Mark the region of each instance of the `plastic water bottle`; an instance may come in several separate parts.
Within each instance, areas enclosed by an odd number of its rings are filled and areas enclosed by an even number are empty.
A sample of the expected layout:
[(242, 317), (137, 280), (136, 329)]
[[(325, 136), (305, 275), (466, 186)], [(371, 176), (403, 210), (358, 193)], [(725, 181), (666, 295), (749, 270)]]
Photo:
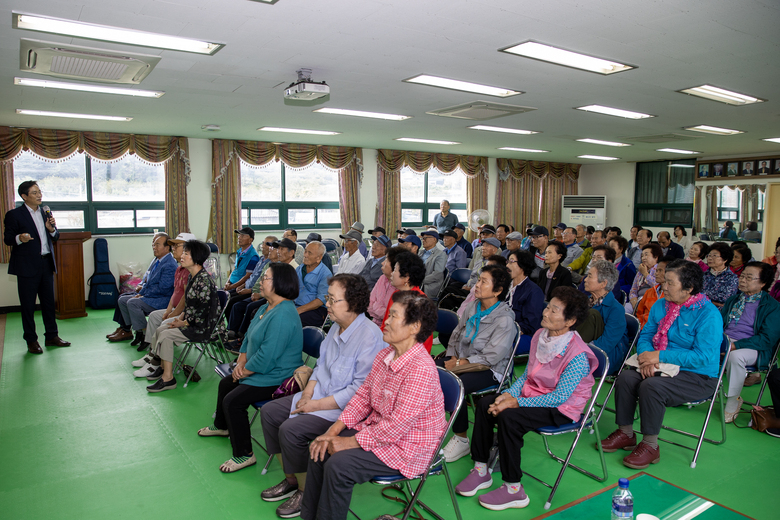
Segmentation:
[(629, 480), (625, 478), (620, 478), (618, 487), (614, 492), (612, 496), (612, 509), (611, 520), (620, 520), (633, 519), (634, 517), (633, 506), (633, 497), (629, 489)]

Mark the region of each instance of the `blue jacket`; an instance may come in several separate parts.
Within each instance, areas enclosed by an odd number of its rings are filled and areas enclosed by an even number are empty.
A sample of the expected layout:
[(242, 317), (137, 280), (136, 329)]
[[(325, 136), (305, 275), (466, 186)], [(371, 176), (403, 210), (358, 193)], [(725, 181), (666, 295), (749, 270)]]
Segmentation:
[(446, 270), (450, 273), (459, 268), (465, 268), (469, 264), (465, 251), (455, 243), (449, 251), (445, 249), (445, 253), (447, 254)]
[(620, 289), (624, 291), (627, 295), (630, 292), (637, 270), (632, 261), (623, 254), (622, 260), (616, 266), (619, 272), (618, 284), (620, 285)]
[(625, 314), (625, 310), (615, 298), (613, 293), (609, 292), (602, 301), (601, 305), (592, 307), (601, 315), (604, 322), (604, 330), (601, 336), (593, 341), (592, 343), (606, 352), (610, 362), (610, 373), (616, 373), (620, 368), (628, 347), (628, 340)]
[[(680, 308), (680, 314), (671, 326), (668, 335), (668, 348), (660, 352), (659, 358), (661, 362), (675, 364), (683, 370), (712, 377), (718, 377), (720, 354), (720, 347), (723, 337), (723, 321), (719, 311), (710, 301), (695, 308)], [(667, 303), (666, 299), (659, 299), (651, 308), (647, 323), (641, 331), (637, 345), (637, 353), (654, 350), (652, 340), (658, 329), (659, 323), (666, 314)]]
[(542, 313), (545, 307), (544, 300), (544, 294), (541, 288), (528, 277), (521, 285), (517, 287), (511, 300), (508, 302), (515, 315), (515, 322), (519, 325), (523, 335), (533, 336), (541, 326)]
[(314, 270), (303, 275), (304, 264), (300, 265), (295, 269), (299, 280), (299, 296), (294, 301), (296, 307), (302, 306), (308, 304), (316, 298), (320, 299), (324, 306), (328, 288), (328, 280), (332, 275), (326, 266), (320, 262)]
[(462, 238), (456, 243), (465, 251), (467, 258), (472, 258), (473, 254), (473, 247), (466, 239)]
[[(160, 259), (155, 259), (150, 266), (143, 287), (139, 293), (145, 303), (157, 309), (164, 309), (168, 304), (173, 293), (175, 273), (178, 267), (177, 263), (170, 253)], [(158, 262), (157, 266), (152, 273), (153, 262)]]

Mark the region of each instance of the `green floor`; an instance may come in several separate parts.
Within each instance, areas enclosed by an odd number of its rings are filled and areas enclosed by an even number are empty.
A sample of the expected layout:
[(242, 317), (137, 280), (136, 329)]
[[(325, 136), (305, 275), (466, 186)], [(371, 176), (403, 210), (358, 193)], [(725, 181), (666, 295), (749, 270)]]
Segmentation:
[[(217, 376), (208, 362), (199, 367), (204, 380), (157, 395), (145, 392), (146, 380), (132, 378), (130, 362), (140, 356), (128, 343), (109, 344), (104, 336), (115, 329), (111, 311), (89, 311), (90, 317), (59, 321), (61, 337), (73, 343), (73, 347), (46, 349), (40, 357), (26, 354), (19, 313), (8, 315), (0, 381), (0, 519), (106, 519), (150, 517), (165, 519), (218, 518), (273, 518), (276, 505), (263, 502), (258, 495), (283, 477), (276, 461), (267, 475), (261, 476), (261, 465), (225, 476), (217, 467), (230, 456), (229, 441), (223, 438), (198, 438), (197, 429), (210, 423), (215, 404)], [(758, 519), (776, 518), (770, 508), (780, 475), (780, 443), (767, 435), (729, 425), (727, 444), (720, 446), (705, 445), (696, 470), (689, 467), (691, 451), (662, 444), (662, 462), (646, 472)], [(556, 508), (616, 482), (618, 478), (635, 473), (620, 464), (621, 454), (607, 454), (609, 479), (602, 484), (573, 471), (568, 471), (552, 506)], [(464, 519), (488, 516), (492, 518), (532, 518), (545, 513), (543, 505), (549, 492), (540, 484), (528, 478), (523, 481), (532, 504), (524, 510), (489, 512), (478, 505), (476, 498), (458, 498)], [(356, 487), (351, 508), (365, 520), (398, 511), (398, 505), (381, 498), (379, 488), (368, 484)], [(530, 435), (523, 450), (523, 468), (553, 481), (560, 466), (548, 458), (538, 437)], [(422, 498), (449, 519), (454, 518), (443, 478), (437, 477), (428, 482)], [(701, 410), (674, 410), (668, 412), (666, 420), (693, 429), (704, 418)], [(589, 435), (574, 455), (583, 464), (598, 463)], [(456, 483), (468, 473), (472, 462), (466, 457), (450, 466)], [(601, 423), (604, 436), (613, 430), (613, 415), (606, 411)], [(745, 398), (755, 398), (758, 386), (746, 389)]]

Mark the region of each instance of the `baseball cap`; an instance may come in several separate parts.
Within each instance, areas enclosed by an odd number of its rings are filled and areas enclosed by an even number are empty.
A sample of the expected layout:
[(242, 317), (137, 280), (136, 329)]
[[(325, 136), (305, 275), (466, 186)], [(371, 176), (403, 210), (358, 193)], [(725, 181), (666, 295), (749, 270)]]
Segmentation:
[(315, 241), (322, 241), (322, 238), (320, 234), (316, 233), (310, 233), (305, 240), (308, 243)]
[(466, 229), (464, 225), (465, 224), (459, 223), (452, 227), (453, 230), (457, 228), (457, 229), (461, 229), (461, 230), (465, 231)]
[(485, 226), (484, 224), (480, 230), (480, 234), (484, 233), (488, 233), (495, 234), (496, 230), (492, 225), (486, 224)]
[(383, 227), (379, 227), (379, 226), (375, 228), (368, 231), (369, 234), (373, 234), (375, 232), (381, 232), (382, 235), (386, 235), (386, 231)]
[(253, 229), (249, 227), (244, 227), (240, 229), (236, 229), (234, 232), (237, 234), (242, 235), (249, 235), (253, 240), (255, 236), (255, 233)]
[(190, 240), (196, 240), (195, 234), (190, 233), (180, 233), (177, 237), (173, 239), (169, 239), (167, 242), (169, 245), (186, 242)]
[(425, 231), (420, 233), (421, 236), (431, 236), (437, 240), (439, 239), (439, 235), (437, 231), (431, 230), (427, 230)]
[(399, 242), (408, 242), (414, 244), (418, 247), (422, 247), (422, 243), (419, 237), (415, 235), (411, 235), (406, 238), (402, 239), (399, 239)]
[(506, 237), (507, 240), (521, 240), (525, 237), (524, 236), (521, 232), (516, 231), (509, 233)]
[(451, 230), (447, 230), (441, 235), (444, 236), (448, 236), (456, 239), (457, 241), (458, 236), (455, 232)]
[(417, 236), (417, 232), (410, 228), (406, 228), (404, 229), (399, 229), (398, 228), (397, 233), (402, 233), (411, 236)]
[(350, 240), (354, 240), (361, 241), (362, 239), (362, 235), (359, 231), (352, 229), (345, 234), (343, 234), (339, 235), (340, 238)]
[(392, 241), (385, 235), (383, 234), (379, 236), (372, 236), (371, 239), (373, 241), (378, 241), (378, 242), (386, 247), (391, 247), (392, 245)]
[(567, 226), (566, 224), (561, 222), (562, 223), (559, 223), (554, 227), (562, 230), (564, 230), (568, 227)]
[(549, 236), (549, 232), (547, 228), (543, 226), (535, 226), (531, 231), (529, 234), (532, 236), (538, 236), (540, 235)]
[(500, 249), (501, 245), (499, 240), (498, 239), (493, 237), (490, 237), (481, 241), (484, 244), (489, 244), (495, 246), (495, 247)]
[(289, 238), (284, 238), (280, 241), (275, 241), (270, 245), (275, 248), (283, 247), (294, 252), (297, 248), (297, 244)]

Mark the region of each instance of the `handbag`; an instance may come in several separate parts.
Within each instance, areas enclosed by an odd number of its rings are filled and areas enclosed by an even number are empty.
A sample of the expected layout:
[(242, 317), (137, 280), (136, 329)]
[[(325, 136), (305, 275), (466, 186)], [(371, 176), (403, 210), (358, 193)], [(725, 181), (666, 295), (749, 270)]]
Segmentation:
[(751, 422), (750, 424), (751, 428), (760, 432), (765, 432), (766, 428), (771, 428), (775, 429), (780, 428), (780, 419), (777, 418), (773, 407), (767, 407), (760, 409), (753, 409), (750, 411), (751, 415)]
[(280, 386), (273, 392), (271, 399), (277, 399), (296, 394), (305, 388), (313, 371), (310, 367), (303, 365), (295, 370), (294, 375), (284, 380)]

